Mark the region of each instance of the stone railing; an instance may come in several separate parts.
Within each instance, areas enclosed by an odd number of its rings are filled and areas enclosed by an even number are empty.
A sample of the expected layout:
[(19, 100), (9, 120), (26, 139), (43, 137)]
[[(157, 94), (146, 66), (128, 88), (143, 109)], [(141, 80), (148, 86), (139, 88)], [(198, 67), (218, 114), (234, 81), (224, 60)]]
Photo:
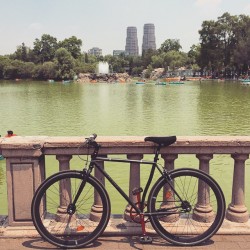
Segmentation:
[[(54, 154), (59, 162), (59, 170), (65, 170), (70, 169), (70, 161), (73, 155), (77, 155), (79, 152), (78, 146), (83, 142), (85, 137), (46, 137), (42, 136), (34, 137), (23, 137), (18, 136), (10, 138), (0, 138), (0, 153), (6, 158), (8, 202), (8, 214), (10, 226), (21, 225), (30, 225), (31, 221), (30, 206), (33, 195), (36, 189), (45, 177), (45, 156)], [(168, 170), (174, 169), (176, 159), (182, 154), (192, 154), (196, 156), (199, 162), (199, 168), (209, 174), (209, 163), (215, 154), (224, 154), (231, 155), (234, 161), (234, 167), (231, 202), (228, 206), (226, 216), (229, 221), (242, 223), (248, 221), (249, 215), (245, 202), (244, 182), (245, 178), (245, 161), (249, 158), (250, 150), (250, 137), (190, 137), (178, 137), (176, 143), (161, 150), (161, 157), (163, 158), (165, 166)], [(123, 136), (109, 137), (100, 136), (96, 139), (102, 146), (99, 152), (102, 155), (107, 155), (122, 154), (129, 159), (142, 159), (145, 154), (153, 154), (153, 148), (152, 143), (148, 142), (144, 142), (144, 137)], [(131, 163), (130, 168), (129, 191), (129, 196), (133, 199), (132, 192), (133, 188), (140, 186), (140, 168), (137, 163)], [(86, 148), (80, 148), (80, 154), (83, 155), (87, 153)], [(104, 183), (103, 179), (95, 173), (96, 177)]]

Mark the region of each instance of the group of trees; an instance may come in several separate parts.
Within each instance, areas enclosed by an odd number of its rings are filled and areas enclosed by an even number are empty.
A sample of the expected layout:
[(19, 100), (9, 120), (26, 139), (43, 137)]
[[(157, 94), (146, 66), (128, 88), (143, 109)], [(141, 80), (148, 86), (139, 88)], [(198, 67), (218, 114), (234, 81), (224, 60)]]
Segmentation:
[(225, 13), (215, 21), (204, 21), (199, 32), (200, 36), (200, 44), (192, 46), (187, 53), (183, 52), (179, 40), (168, 39), (162, 44), (158, 50), (151, 50), (143, 51), (142, 56), (126, 56), (122, 54), (119, 56), (106, 55), (97, 57), (81, 52), (82, 41), (74, 36), (67, 38), (62, 41), (57, 41), (57, 38), (47, 34), (43, 34), (40, 39), (34, 39), (33, 48), (28, 48), (23, 42), (12, 55), (0, 56), (0, 78), (13, 78), (54, 79), (70, 79), (80, 73), (94, 73), (98, 61), (108, 61), (111, 71), (122, 73), (126, 71), (131, 75), (138, 76), (144, 71), (148, 77), (154, 68), (163, 68), (167, 71), (183, 67), (204, 73), (217, 76), (221, 74), (225, 76), (234, 75), (248, 72), (250, 63), (250, 17), (245, 15), (232, 16), (228, 13)]
[(210, 71), (214, 74), (218, 74), (220, 73), (226, 76), (233, 74), (245, 74), (249, 71), (250, 61), (250, 16), (242, 15), (237, 16), (233, 16), (228, 13), (224, 13), (221, 17), (218, 17), (217, 21), (204, 21), (202, 25), (202, 29), (199, 31), (201, 44), (195, 49), (199, 52), (196, 58), (198, 63), (202, 70)]
[(77, 61), (81, 61), (82, 54), (81, 51), (82, 41), (73, 36), (62, 41), (57, 42), (57, 39), (47, 34), (43, 34), (40, 40), (36, 38), (34, 42), (34, 47), (31, 49), (26, 46), (23, 42), (22, 45), (18, 46), (16, 51), (12, 54), (8, 56), (0, 56), (0, 78), (24, 78), (47, 79), (67, 79), (71, 78), (76, 74), (73, 68), (77, 66)]

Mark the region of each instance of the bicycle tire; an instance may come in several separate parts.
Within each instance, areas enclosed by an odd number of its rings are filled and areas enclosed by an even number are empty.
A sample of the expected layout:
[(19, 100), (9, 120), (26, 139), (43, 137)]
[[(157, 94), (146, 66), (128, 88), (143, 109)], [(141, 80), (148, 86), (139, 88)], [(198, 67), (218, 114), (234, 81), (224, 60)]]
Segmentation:
[[(63, 171), (53, 175), (44, 181), (36, 191), (32, 201), (31, 212), (34, 225), (41, 236), (49, 242), (61, 248), (66, 248), (71, 249), (83, 247), (93, 242), (105, 229), (108, 223), (110, 216), (110, 201), (107, 192), (99, 181), (95, 178), (91, 176), (88, 177), (85, 185), (77, 201), (76, 206), (75, 213), (72, 215), (67, 214), (67, 208), (71, 201), (73, 201), (75, 193), (83, 179), (83, 172), (77, 171)], [(93, 212), (93, 206), (96, 195), (99, 195), (99, 204)]]
[[(187, 204), (191, 204), (189, 212), (184, 212), (179, 200), (174, 192), (167, 183), (164, 177), (159, 178), (152, 188), (148, 198), (148, 206), (149, 212), (157, 212), (156, 215), (150, 216), (151, 223), (156, 232), (163, 238), (176, 245), (187, 246), (197, 245), (212, 237), (219, 229), (223, 221), (225, 214), (225, 199), (222, 190), (214, 179), (205, 173), (201, 171), (193, 169), (177, 169), (179, 170), (174, 170), (169, 173), (169, 181), (173, 185), (175, 190)], [(157, 215), (157, 213), (166, 211), (168, 209), (168, 215)], [(198, 187), (202, 188), (203, 192), (198, 197)]]

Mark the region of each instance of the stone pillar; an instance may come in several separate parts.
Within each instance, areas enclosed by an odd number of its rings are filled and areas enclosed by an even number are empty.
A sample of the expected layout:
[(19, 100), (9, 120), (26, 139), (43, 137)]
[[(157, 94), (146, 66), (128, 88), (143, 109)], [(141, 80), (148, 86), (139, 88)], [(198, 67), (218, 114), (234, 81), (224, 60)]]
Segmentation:
[[(58, 207), (56, 220), (59, 221), (65, 221), (66, 217), (68, 217), (67, 211), (66, 211), (68, 206), (70, 202), (72, 202), (71, 188), (71, 184), (69, 181), (71, 180), (67, 179), (69, 180), (61, 180), (60, 183), (59, 187), (60, 193), (60, 206)], [(71, 155), (57, 155), (56, 158), (59, 162), (59, 170), (62, 171), (69, 170), (70, 168), (70, 161), (72, 157)]]
[[(103, 207), (100, 196), (99, 195), (96, 191), (94, 194), (94, 203), (91, 209), (90, 218), (90, 220), (95, 221), (99, 221), (102, 215), (103, 211)], [(94, 169), (94, 173), (95, 177), (102, 183), (105, 188), (105, 179), (101, 172), (96, 168)], [(104, 169), (104, 161), (98, 161), (98, 165), (103, 169)], [(107, 155), (103, 155), (100, 157), (107, 157)]]
[(72, 156), (70, 155), (57, 155), (56, 158), (59, 162), (59, 171), (61, 171), (70, 170), (70, 161), (72, 158)]
[[(172, 209), (170, 208), (175, 206), (174, 202), (174, 195), (172, 189), (167, 185), (165, 185), (163, 192), (163, 203), (161, 204), (161, 208)], [(174, 162), (178, 157), (178, 155), (176, 154), (162, 154), (162, 158), (164, 159), (164, 167), (168, 172), (172, 170), (174, 170)], [(161, 220), (165, 222), (174, 222), (178, 220), (179, 219), (179, 215), (177, 214), (173, 214), (165, 217), (162, 217)], [(176, 209), (172, 212), (177, 211), (177, 209)], [(173, 184), (174, 187), (174, 181), (172, 184)]]
[[(33, 225), (31, 217), (31, 202), (34, 195), (35, 191), (44, 179), (45, 173), (45, 164), (44, 155), (42, 155), (41, 151), (35, 153), (27, 152), (23, 152), (23, 157), (20, 149), (18, 154), (7, 150), (3, 150), (3, 154), (6, 159), (6, 163), (7, 169), (6, 173), (7, 181), (8, 207), (8, 220), (10, 226), (20, 226)], [(31, 153), (30, 156), (27, 155)]]
[[(137, 203), (137, 197), (132, 194), (132, 192), (135, 188), (139, 188), (140, 186), (140, 163), (130, 163), (130, 169), (129, 188), (129, 198), (135, 203)], [(124, 214), (124, 219), (128, 221), (131, 221), (130, 214), (131, 206), (128, 204), (126, 207)], [(143, 157), (143, 155), (141, 154), (134, 155), (130, 154), (126, 156), (128, 157), (127, 158), (131, 160), (141, 160)]]
[(233, 181), (232, 196), (232, 200), (228, 207), (226, 214), (226, 218), (231, 221), (241, 223), (247, 222), (249, 219), (249, 214), (245, 205), (245, 200), (244, 202), (245, 196), (245, 162), (249, 157), (249, 155), (244, 154), (238, 155), (240, 154), (232, 154), (231, 156), (234, 160), (234, 170)]
[[(198, 198), (197, 203), (194, 209), (193, 218), (194, 220), (202, 222), (212, 222), (214, 218), (214, 213), (212, 208), (210, 204), (210, 192), (209, 188), (203, 181), (199, 181), (198, 188)], [(209, 161), (213, 158), (213, 154), (199, 154), (195, 156), (199, 159), (199, 169), (208, 174), (209, 174)]]

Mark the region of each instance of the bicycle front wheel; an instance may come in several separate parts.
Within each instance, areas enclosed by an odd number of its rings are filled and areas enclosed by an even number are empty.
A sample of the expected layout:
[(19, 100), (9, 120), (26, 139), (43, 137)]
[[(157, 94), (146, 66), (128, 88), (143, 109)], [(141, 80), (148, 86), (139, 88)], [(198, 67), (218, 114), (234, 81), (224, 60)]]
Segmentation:
[[(91, 243), (103, 232), (107, 225), (110, 215), (110, 201), (105, 190), (98, 180), (91, 176), (88, 177), (85, 185), (77, 200), (75, 207), (70, 207), (83, 180), (83, 173), (78, 171), (65, 171), (56, 174), (45, 180), (37, 190), (32, 201), (32, 216), (33, 222), (37, 230), (44, 239), (61, 248), (79, 248)], [(74, 210), (74, 213), (69, 209)]]
[(151, 191), (149, 196), (148, 203), (149, 212), (152, 213), (151, 220), (152, 225), (157, 233), (162, 237), (170, 242), (177, 245), (188, 246), (197, 245), (213, 236), (220, 227), (223, 221), (225, 213), (225, 199), (222, 190), (213, 178), (201, 171), (193, 169), (180, 169), (169, 172), (169, 180), (167, 181), (162, 177), (156, 182)]

